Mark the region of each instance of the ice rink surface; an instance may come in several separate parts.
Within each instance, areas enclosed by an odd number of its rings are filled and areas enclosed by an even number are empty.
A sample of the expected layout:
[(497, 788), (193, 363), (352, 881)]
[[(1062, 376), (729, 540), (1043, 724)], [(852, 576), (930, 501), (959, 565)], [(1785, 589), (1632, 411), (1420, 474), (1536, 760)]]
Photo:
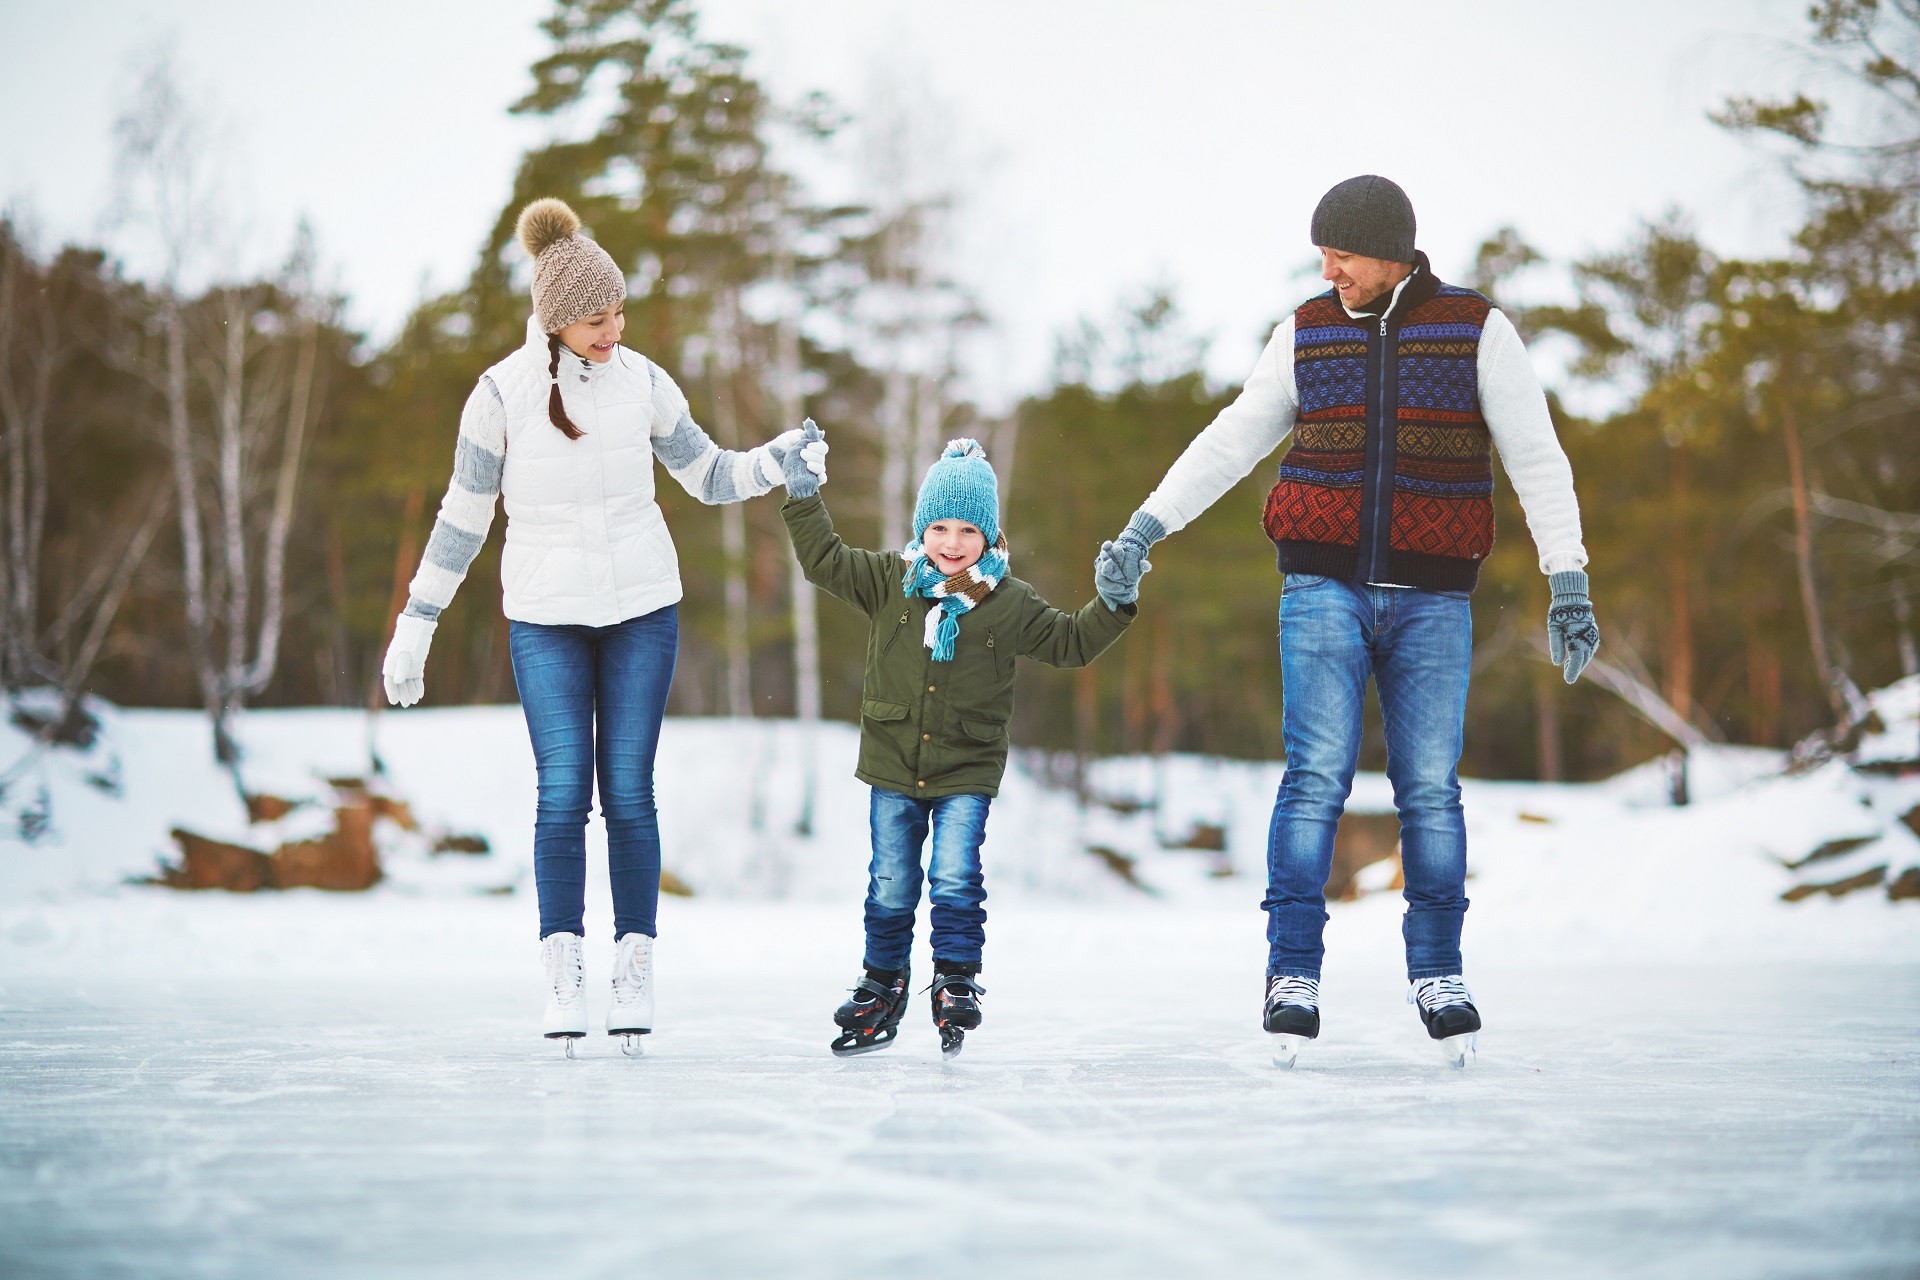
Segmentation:
[[(1331, 932), (1323, 1036), (1289, 1073), (1273, 1069), (1258, 1021), (1262, 942), (1258, 912), (1020, 902), (991, 922), (985, 1024), (954, 1063), (942, 1063), (921, 995), (892, 1050), (847, 1061), (829, 1057), (830, 1013), (856, 975), (859, 905), (674, 903), (662, 929), (658, 1031), (640, 1061), (591, 1036), (576, 1062), (534, 1036), (540, 982), (526, 901), (188, 897), (135, 891), (0, 922), (0, 1275), (43, 1277), (303, 1276), (990, 1277), (1029, 1276), (1914, 1276), (1920, 1267), (1920, 966), (1606, 961), (1499, 953), (1468, 970), (1489, 1028), (1468, 1071), (1444, 1067), (1407, 1005), (1386, 928)], [(592, 939), (589, 991), (599, 1014), (611, 942)]]

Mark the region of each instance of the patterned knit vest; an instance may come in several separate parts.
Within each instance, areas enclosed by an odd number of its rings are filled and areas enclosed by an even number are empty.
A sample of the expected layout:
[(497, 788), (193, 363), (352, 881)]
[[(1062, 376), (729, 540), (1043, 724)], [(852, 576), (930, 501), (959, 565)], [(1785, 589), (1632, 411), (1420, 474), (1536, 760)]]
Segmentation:
[(1494, 539), (1490, 434), (1480, 410), (1477, 366), (1480, 335), (1492, 303), (1472, 290), (1440, 284), (1424, 271), (1405, 290), (1383, 335), (1378, 317), (1351, 318), (1331, 291), (1305, 302), (1295, 313), (1294, 372), (1300, 407), (1292, 441), (1266, 503), (1264, 527), (1277, 546), (1280, 570), (1440, 590), (1471, 590)]

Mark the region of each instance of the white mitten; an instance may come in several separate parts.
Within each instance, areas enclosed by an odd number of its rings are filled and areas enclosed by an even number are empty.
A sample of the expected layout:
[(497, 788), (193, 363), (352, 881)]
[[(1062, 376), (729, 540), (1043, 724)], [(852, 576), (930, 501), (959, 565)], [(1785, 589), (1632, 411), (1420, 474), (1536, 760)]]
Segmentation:
[(764, 445), (753, 451), (756, 455), (755, 465), (757, 473), (769, 488), (779, 486), (784, 483), (783, 459), (788, 452), (798, 448), (804, 442), (805, 434), (801, 429), (793, 429), (782, 433)]
[(437, 622), (402, 613), (397, 619), (393, 638), (385, 657), (382, 670), (386, 695), (390, 704), (408, 708), (420, 701), (424, 693), (424, 665)]

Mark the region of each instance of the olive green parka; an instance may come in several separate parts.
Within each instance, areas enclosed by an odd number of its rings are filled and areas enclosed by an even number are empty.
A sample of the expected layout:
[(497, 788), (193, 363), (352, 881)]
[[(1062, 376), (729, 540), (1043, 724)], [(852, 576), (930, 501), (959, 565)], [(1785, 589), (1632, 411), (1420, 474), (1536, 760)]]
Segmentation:
[(849, 548), (836, 533), (823, 502), (818, 495), (788, 500), (781, 509), (806, 578), (871, 618), (862, 686), (861, 742), (856, 775), (865, 783), (924, 799), (964, 793), (995, 796), (1005, 770), (1017, 658), (1028, 657), (1059, 668), (1088, 665), (1121, 636), (1137, 612), (1133, 604), (1114, 611), (1097, 597), (1073, 614), (1051, 607), (1028, 583), (1008, 575), (979, 605), (960, 616), (954, 660), (935, 663), (924, 641), (925, 618), (935, 600), (906, 594), (902, 582), (906, 565), (900, 554)]

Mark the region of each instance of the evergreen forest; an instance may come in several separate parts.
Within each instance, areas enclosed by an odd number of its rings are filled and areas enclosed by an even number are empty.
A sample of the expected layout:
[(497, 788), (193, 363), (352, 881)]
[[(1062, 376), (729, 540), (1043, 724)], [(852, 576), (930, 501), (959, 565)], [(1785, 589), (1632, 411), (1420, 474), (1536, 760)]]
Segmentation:
[[(373, 705), (384, 647), (448, 478), (460, 408), (479, 373), (522, 341), (529, 265), (511, 237), (516, 212), (537, 195), (564, 197), (630, 276), (627, 343), (672, 370), (717, 442), (744, 449), (811, 415), (833, 443), (827, 498), (850, 542), (900, 545), (919, 475), (949, 437), (978, 436), (999, 468), (1014, 571), (1069, 608), (1091, 596), (1093, 555), (1238, 388), (1209, 383), (1171, 290), (1149, 289), (1059, 339), (1050, 385), (1006, 412), (987, 412), (962, 395), (958, 350), (987, 317), (940, 264), (941, 201), (883, 192), (861, 205), (820, 205), (780, 160), (846, 126), (833, 102), (778, 103), (750, 72), (748, 51), (706, 38), (692, 0), (555, 0), (518, 113), (535, 119), (604, 110), (597, 126), (527, 152), (463, 286), (424, 300), (384, 346), (350, 329), (303, 232), (274, 273), (239, 281), (204, 270), (196, 122), (161, 65), (136, 89), (118, 125), (125, 213), (160, 249), (161, 268), (137, 278), (101, 247), (41, 247), (15, 222), (0, 222), (0, 676), (9, 690), (58, 689), (34, 705), (48, 741), (87, 734), (86, 698), (207, 710), (211, 750), (240, 767), (227, 726), (246, 706)], [(1464, 772), (1489, 778), (1591, 779), (1699, 742), (1784, 746), (1859, 732), (1867, 691), (1920, 670), (1920, 434), (1920, 10), (1891, 0), (1820, 0), (1805, 33), (1827, 71), (1790, 98), (1734, 98), (1715, 117), (1793, 175), (1805, 210), (1789, 250), (1773, 260), (1735, 260), (1699, 239), (1685, 210), (1654, 211), (1622, 244), (1565, 267), (1572, 289), (1553, 304), (1520, 305), (1518, 282), (1547, 265), (1514, 228), (1490, 228), (1466, 279), (1508, 311), (1528, 341), (1567, 353), (1573, 379), (1612, 391), (1605, 417), (1553, 409), (1576, 475), (1603, 644), (1598, 667), (1571, 689), (1542, 654), (1547, 589), (1511, 490), (1499, 486), (1500, 538), (1475, 597), (1476, 661)], [(1179, 752), (1279, 757), (1278, 579), (1258, 520), (1277, 454), (1193, 525), (1155, 549), (1138, 626), (1113, 655), (1081, 673), (1032, 668), (1023, 680), (1015, 743), (1065, 756)], [(776, 496), (739, 506), (704, 508), (662, 476), (659, 494), (683, 564), (682, 651), (670, 711), (682, 715), (857, 717), (864, 619), (797, 584)], [(500, 518), (438, 632), (427, 673), (429, 706), (515, 698), (498, 593)], [(1271, 299), (1276, 320), (1316, 286)], [(1363, 765), (1383, 759), (1376, 727)]]

